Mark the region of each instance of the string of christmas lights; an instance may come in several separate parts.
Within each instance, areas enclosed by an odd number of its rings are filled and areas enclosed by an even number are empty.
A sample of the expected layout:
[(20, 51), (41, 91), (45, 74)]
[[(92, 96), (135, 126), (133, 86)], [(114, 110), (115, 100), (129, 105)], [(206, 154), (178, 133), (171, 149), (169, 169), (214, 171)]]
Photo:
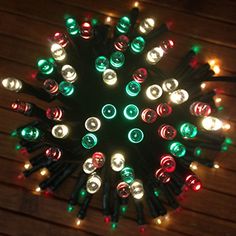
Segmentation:
[[(220, 71), (219, 65), (213, 60), (206, 63), (199, 62), (197, 58), (199, 49), (196, 45), (184, 56), (173, 71), (163, 72), (158, 66), (158, 62), (174, 50), (175, 42), (170, 39), (163, 40), (163, 35), (170, 29), (171, 23), (161, 24), (152, 18), (138, 19), (139, 13), (137, 2), (129, 14), (120, 18), (114, 28), (110, 25), (111, 17), (107, 18), (104, 23), (94, 19), (86, 19), (80, 23), (74, 16), (68, 16), (65, 20), (66, 32), (56, 32), (50, 40), (50, 58), (41, 58), (37, 61), (38, 71), (36, 77), (41, 83), (41, 88), (37, 88), (17, 78), (7, 77), (1, 80), (2, 86), (7, 90), (18, 93), (26, 93), (48, 102), (48, 108), (44, 110), (32, 102), (17, 100), (12, 103), (11, 110), (36, 119), (35, 121), (17, 128), (10, 134), (19, 139), (18, 150), (25, 153), (32, 153), (32, 157), (25, 164), (23, 173), (17, 177), (26, 178), (38, 170), (45, 178), (34, 190), (39, 193), (51, 194), (58, 189), (65, 180), (73, 174), (77, 179), (68, 201), (68, 211), (72, 212), (78, 204), (79, 210), (76, 214), (77, 226), (85, 218), (94, 194), (102, 190), (102, 213), (106, 223), (110, 222), (113, 229), (117, 227), (120, 218), (127, 210), (129, 201), (134, 201), (137, 214), (137, 223), (143, 233), (146, 222), (144, 215), (144, 204), (151, 216), (159, 225), (167, 215), (167, 209), (171, 208), (175, 209), (179, 208), (178, 197), (188, 189), (199, 191), (202, 187), (201, 181), (193, 171), (197, 169), (197, 163), (214, 168), (219, 168), (218, 164), (211, 158), (204, 155), (205, 150), (226, 151), (232, 140), (224, 136), (223, 131), (229, 129), (230, 125), (218, 117), (218, 105), (220, 98), (213, 100), (218, 91), (204, 92), (205, 81), (213, 81)], [(217, 81), (233, 81), (230, 77), (218, 76)], [(55, 106), (49, 104), (55, 100), (59, 100), (61, 105)]]

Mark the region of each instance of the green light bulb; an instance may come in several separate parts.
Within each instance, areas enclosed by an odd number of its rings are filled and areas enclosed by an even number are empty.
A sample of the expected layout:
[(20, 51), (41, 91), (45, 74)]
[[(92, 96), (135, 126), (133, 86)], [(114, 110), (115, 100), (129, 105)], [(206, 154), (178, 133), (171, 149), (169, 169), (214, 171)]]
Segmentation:
[(202, 149), (200, 147), (196, 147), (194, 150), (194, 156), (198, 157), (199, 156), (202, 154)]
[(41, 73), (47, 75), (51, 74), (54, 70), (54, 66), (52, 62), (49, 61), (49, 59), (40, 59), (39, 61), (38, 59), (37, 65)]
[(117, 227), (117, 223), (113, 222), (111, 225), (111, 226), (114, 231)]
[(86, 134), (82, 139), (82, 146), (87, 149), (90, 149), (94, 147), (94, 145), (95, 147), (98, 141), (97, 138), (94, 134), (90, 133)]
[(124, 215), (126, 213), (127, 209), (127, 205), (122, 205), (121, 207), (121, 211)]
[(119, 51), (115, 51), (117, 52), (113, 52), (111, 55), (110, 60), (110, 64), (116, 69), (117, 69), (123, 66), (125, 61), (125, 57), (123, 53)]
[(133, 97), (137, 96), (140, 92), (141, 90), (141, 86), (138, 82), (134, 81), (130, 81), (126, 86), (126, 92), (129, 96)]
[(169, 145), (169, 149), (171, 153), (172, 154), (177, 157), (183, 157), (186, 153), (186, 149), (184, 145), (179, 142), (172, 142), (170, 146)]
[(126, 106), (123, 112), (124, 115), (126, 119), (130, 120), (134, 120), (139, 114), (139, 110), (137, 106), (132, 104), (130, 104)]
[(15, 150), (19, 150), (23, 147), (19, 144), (18, 144), (15, 146)]
[(232, 139), (228, 137), (226, 137), (224, 141), (224, 143), (228, 144), (229, 145), (233, 143)]
[(130, 142), (135, 143), (139, 143), (143, 140), (144, 136), (143, 132), (141, 132), (143, 131), (137, 128), (133, 128), (135, 129), (131, 129), (128, 134), (128, 138)]
[(190, 123), (185, 123), (180, 126), (180, 131), (181, 135), (185, 138), (194, 138), (196, 136), (198, 132), (197, 127)]
[(60, 82), (59, 86), (59, 90), (61, 94), (65, 96), (69, 96), (73, 94), (74, 92), (74, 88), (73, 84), (70, 84), (72, 83), (65, 81), (61, 81), (63, 82)]
[(118, 24), (116, 26), (117, 31), (123, 34), (127, 33), (129, 31), (131, 24), (131, 23), (130, 19), (126, 16), (125, 16), (121, 18), (120, 17)]
[(100, 56), (96, 59), (95, 63), (95, 67), (98, 72), (103, 72), (109, 67), (109, 63), (108, 59), (104, 56)]
[(17, 136), (17, 132), (18, 131), (14, 130), (9, 134), (13, 137), (16, 137)]
[(160, 194), (160, 190), (156, 189), (154, 190), (154, 194), (157, 198)]
[(74, 35), (79, 34), (80, 31), (78, 26), (77, 23), (77, 21), (73, 18), (71, 17), (66, 19), (66, 23), (64, 24), (66, 24), (66, 28), (67, 28), (69, 34)]
[(73, 206), (69, 204), (67, 208), (68, 213), (69, 212), (71, 212), (75, 209), (74, 208)]
[(136, 54), (137, 53), (141, 53), (144, 49), (145, 45), (145, 41), (143, 37), (139, 36), (135, 38), (131, 43), (131, 51)]
[(20, 133), (20, 136), (24, 139), (29, 141), (33, 141), (37, 140), (40, 136), (40, 132), (39, 129), (38, 129), (35, 127), (26, 127), (22, 129)]
[(120, 173), (121, 175), (122, 180), (127, 183), (130, 184), (133, 182), (134, 182), (134, 176), (135, 178), (134, 174), (134, 170), (130, 167), (124, 167), (121, 171)]
[(81, 189), (80, 194), (80, 195), (83, 199), (86, 195), (86, 190), (85, 189)]
[(102, 107), (102, 111), (101, 111), (104, 118), (109, 119), (113, 119), (116, 115), (117, 112), (115, 106), (114, 106), (111, 104), (107, 104)]
[(199, 45), (193, 45), (192, 50), (197, 54), (200, 52), (201, 48), (201, 46)]

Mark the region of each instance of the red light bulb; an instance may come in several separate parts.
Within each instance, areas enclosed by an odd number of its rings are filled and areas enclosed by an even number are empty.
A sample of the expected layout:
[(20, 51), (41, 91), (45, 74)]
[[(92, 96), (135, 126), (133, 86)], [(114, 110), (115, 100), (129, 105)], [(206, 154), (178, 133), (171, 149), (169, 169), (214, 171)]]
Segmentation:
[(62, 154), (62, 152), (60, 148), (56, 147), (50, 147), (46, 149), (45, 152), (46, 157), (47, 157), (55, 161), (57, 161), (61, 158)]
[(110, 216), (105, 216), (104, 218), (104, 222), (107, 223), (111, 222), (110, 221)]
[(44, 81), (43, 86), (46, 91), (52, 95), (57, 95), (59, 92), (59, 88), (58, 84), (55, 80), (49, 79), (48, 79)]
[(121, 35), (115, 40), (114, 45), (115, 49), (122, 52), (126, 51), (129, 46), (129, 39), (128, 37), (124, 35)]
[(168, 183), (170, 180), (171, 179), (168, 173), (166, 172), (165, 171), (163, 168), (159, 168), (155, 173), (155, 177), (160, 181), (164, 183)]
[(156, 121), (157, 117), (157, 112), (156, 114), (155, 110), (148, 108), (147, 108), (143, 110), (141, 114), (141, 117), (144, 122), (150, 124), (150, 123), (154, 123)]
[(195, 191), (199, 191), (202, 187), (202, 185), (199, 179), (196, 175), (191, 174), (187, 176), (185, 180), (186, 185), (191, 188), (191, 189)]
[(25, 102), (17, 100), (18, 101), (16, 101), (11, 104), (11, 109), (12, 107), (13, 111), (18, 112), (24, 114), (29, 114), (32, 110), (32, 104)]
[(176, 136), (177, 132), (173, 126), (165, 124), (162, 125), (158, 128), (158, 132), (159, 136), (163, 138), (164, 139), (169, 140), (173, 140)]
[(139, 83), (143, 83), (147, 78), (147, 70), (144, 68), (140, 68), (136, 70), (135, 70), (132, 76), (135, 81)]
[(80, 33), (81, 37), (85, 39), (89, 39), (93, 37), (93, 28), (91, 24), (92, 23), (85, 21), (87, 22), (83, 22), (80, 27)]
[(66, 46), (69, 42), (66, 35), (65, 34), (60, 32), (56, 32), (54, 35), (53, 40), (54, 41), (63, 47), (67, 47)]
[(160, 160), (160, 164), (161, 166), (164, 170), (164, 171), (169, 173), (174, 172), (174, 171), (176, 167), (176, 163), (173, 157), (167, 154), (166, 154), (162, 156), (161, 156)]
[(120, 182), (117, 186), (116, 188), (119, 196), (122, 198), (127, 198), (130, 194), (130, 187), (128, 183), (124, 182)]
[(95, 152), (92, 156), (92, 161), (93, 165), (97, 168), (99, 168), (103, 167), (103, 166), (105, 162), (105, 155), (103, 153), (99, 152)]
[(64, 113), (63, 109), (59, 107), (51, 107), (53, 108), (48, 108), (46, 111), (46, 117), (51, 120), (60, 121), (62, 121)]
[(208, 116), (210, 115), (212, 110), (211, 109), (210, 105), (206, 104), (208, 103), (200, 102), (195, 102), (191, 104), (190, 109), (190, 113), (195, 116)]
[(172, 112), (172, 108), (169, 104), (165, 103), (162, 103), (158, 105), (156, 109), (157, 113), (160, 117), (164, 117), (169, 116)]

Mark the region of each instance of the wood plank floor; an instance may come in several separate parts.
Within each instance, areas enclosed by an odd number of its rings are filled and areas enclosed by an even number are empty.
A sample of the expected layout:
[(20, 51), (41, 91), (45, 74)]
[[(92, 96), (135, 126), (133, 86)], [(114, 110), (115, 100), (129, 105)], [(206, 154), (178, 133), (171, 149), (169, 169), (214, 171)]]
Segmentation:
[[(28, 95), (17, 95), (6, 91), (0, 88), (0, 235), (32, 236), (61, 235), (139, 235), (134, 219), (135, 213), (131, 206), (126, 217), (122, 218), (117, 229), (113, 231), (103, 223), (103, 218), (99, 210), (101, 206), (99, 197), (94, 199), (89, 211), (87, 220), (78, 227), (75, 224), (75, 216), (66, 212), (66, 203), (71, 187), (75, 181), (74, 177), (69, 178), (53, 199), (35, 195), (32, 192), (41, 177), (36, 175), (22, 182), (16, 178), (22, 168), (26, 157), (16, 152), (14, 148), (17, 142), (8, 135), (12, 130), (22, 124), (29, 122), (30, 119), (10, 111), (9, 107), (12, 101), (19, 97), (26, 100), (30, 100), (44, 108), (48, 105), (46, 103)], [(131, 9), (135, 1), (105, 0), (96, 1), (92, 0), (0, 0), (0, 77), (13, 76), (33, 84), (38, 83), (30, 78), (35, 69), (35, 62), (38, 57), (49, 55), (47, 37), (58, 30), (64, 30), (64, 14), (74, 14), (80, 19), (89, 14), (104, 20), (106, 16), (111, 16), (114, 21)], [(203, 236), (207, 235), (222, 236), (232, 236), (236, 234), (236, 186), (236, 109), (234, 103), (236, 99), (236, 84), (232, 83), (213, 82), (207, 83), (206, 90), (215, 87), (221, 89), (222, 93), (218, 97), (222, 98), (221, 104), (224, 108), (224, 114), (222, 118), (229, 119), (232, 128), (227, 132), (227, 136), (231, 137), (234, 142), (228, 153), (209, 153), (209, 155), (216, 155), (221, 168), (217, 170), (210, 170), (201, 166), (197, 171), (203, 182), (204, 188), (200, 193), (189, 192), (181, 202), (182, 208), (181, 212), (172, 212), (167, 222), (160, 226), (153, 224), (148, 227), (143, 235), (156, 235), (177, 236), (184, 235)], [(232, 0), (201, 0), (197, 1), (185, 0), (144, 0), (140, 2), (141, 16), (155, 16), (160, 22), (173, 20), (173, 27), (168, 35), (176, 41), (176, 49), (160, 64), (164, 71), (172, 68), (185, 53), (195, 44), (201, 45), (201, 59), (206, 60), (216, 57), (220, 60), (222, 75), (236, 75), (236, 2)]]

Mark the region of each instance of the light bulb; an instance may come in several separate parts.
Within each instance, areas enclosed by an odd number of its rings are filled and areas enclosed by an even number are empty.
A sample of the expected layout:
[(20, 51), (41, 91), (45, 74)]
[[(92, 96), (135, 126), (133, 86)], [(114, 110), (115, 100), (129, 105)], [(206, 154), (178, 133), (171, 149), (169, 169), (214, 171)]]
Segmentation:
[(104, 72), (107, 68), (108, 70), (109, 64), (109, 60), (104, 56), (99, 56), (95, 61), (95, 67), (98, 72)]
[(11, 106), (12, 110), (23, 114), (31, 114), (33, 107), (31, 103), (24, 102), (19, 100), (16, 101), (11, 104)]
[(94, 31), (92, 26), (90, 22), (86, 21), (87, 22), (83, 22), (80, 26), (80, 34), (82, 38), (87, 39), (91, 39), (93, 37)]
[(116, 84), (117, 82), (117, 75), (115, 71), (111, 69), (106, 69), (103, 73), (103, 75), (102, 75), (104, 83), (108, 85), (112, 85), (111, 86)]
[(54, 66), (50, 60), (48, 59), (40, 59), (39, 61), (38, 59), (37, 65), (41, 73), (47, 75), (52, 74), (54, 70)]
[(156, 170), (155, 175), (156, 178), (163, 183), (168, 183), (170, 180), (171, 179), (168, 172), (167, 172), (162, 168), (160, 168)]
[(173, 126), (165, 124), (162, 124), (158, 129), (158, 133), (160, 137), (162, 137), (164, 139), (168, 140), (172, 140), (176, 137), (177, 133), (176, 129)]
[(115, 49), (122, 52), (126, 51), (129, 46), (129, 38), (125, 35), (121, 35), (115, 40), (114, 45)]
[(139, 83), (143, 83), (147, 78), (147, 70), (144, 68), (140, 68), (136, 70), (135, 70), (132, 76), (135, 81)]
[(56, 32), (54, 35), (53, 40), (54, 41), (59, 44), (63, 47), (66, 47), (69, 42), (65, 34), (60, 32)]
[(15, 78), (11, 77), (7, 77), (1, 80), (2, 86), (6, 89), (10, 91), (18, 92), (22, 89), (22, 85), (23, 86), (21, 81)]
[(66, 57), (66, 52), (63, 47), (59, 44), (57, 43), (53, 43), (51, 46), (50, 51), (51, 49), (51, 53), (53, 57), (56, 61), (61, 61), (65, 59)]
[(105, 162), (105, 155), (101, 152), (95, 152), (94, 154), (93, 152), (92, 158), (93, 164), (96, 168), (100, 168), (103, 167), (103, 166)]
[(24, 169), (27, 170), (31, 169), (32, 167), (31, 163), (30, 162), (26, 162), (24, 165)]
[(163, 56), (164, 54), (164, 50), (160, 47), (156, 47), (154, 48), (153, 48), (149, 51), (148, 52), (146, 56), (146, 60), (149, 64), (154, 65), (158, 63)]
[(49, 174), (49, 172), (46, 168), (42, 168), (40, 171), (40, 175), (45, 176)]
[(81, 220), (80, 219), (76, 219), (76, 224), (78, 227), (81, 223)]
[(209, 61), (208, 60), (208, 64), (209, 64), (211, 69), (213, 70), (215, 74), (219, 74), (220, 72), (220, 67), (217, 61), (219, 61), (217, 59), (213, 59)]
[(60, 138), (66, 138), (69, 134), (69, 130), (68, 126), (67, 126), (63, 124), (57, 124), (59, 125), (54, 125), (51, 131), (52, 135), (56, 138), (62, 139)]
[(191, 174), (187, 176), (185, 180), (186, 185), (190, 187), (191, 189), (195, 191), (199, 191), (202, 187), (202, 185), (200, 181), (197, 176)]
[(151, 100), (155, 100), (161, 97), (162, 95), (162, 89), (159, 85), (155, 84), (150, 86), (146, 89), (146, 94), (147, 98)]
[(126, 86), (126, 92), (129, 96), (133, 97), (137, 96), (140, 92), (141, 90), (141, 86), (138, 82), (134, 81), (130, 81)]
[(208, 117), (204, 117), (202, 121), (202, 127), (207, 130), (210, 131), (216, 131), (222, 128), (223, 124), (222, 121), (215, 117), (209, 116)]
[(160, 160), (160, 164), (161, 166), (164, 170), (164, 171), (169, 173), (174, 172), (176, 167), (176, 163), (174, 159), (171, 155), (166, 154), (162, 156), (161, 156)]
[(210, 115), (212, 110), (211, 109), (210, 105), (206, 104), (208, 103), (200, 102), (195, 102), (191, 104), (189, 110), (190, 108), (190, 112), (192, 115), (199, 116), (208, 116)]
[(172, 108), (169, 104), (165, 103), (160, 103), (157, 107), (156, 109), (157, 113), (160, 117), (165, 117), (169, 116), (172, 112)]
[(142, 181), (137, 179), (135, 179), (133, 183), (132, 183), (130, 187), (130, 191), (133, 197), (138, 200), (143, 198), (144, 194), (144, 190)]
[(36, 193), (40, 193), (41, 191), (41, 189), (38, 185), (35, 189), (35, 190)]
[(70, 35), (75, 35), (79, 34), (80, 31), (77, 23), (76, 19), (75, 19), (71, 17), (70, 17), (66, 19), (66, 24), (65, 22), (67, 30)]
[(157, 118), (157, 112), (156, 114), (155, 110), (148, 108), (147, 108), (143, 110), (141, 114), (141, 117), (144, 122), (150, 124), (155, 122)]
[(85, 124), (86, 131), (87, 130), (90, 132), (95, 132), (99, 130), (101, 126), (101, 121), (96, 117), (88, 117), (90, 118), (86, 119)]
[(110, 25), (112, 21), (112, 18), (109, 16), (108, 15), (105, 19), (105, 22), (103, 22), (107, 25)]
[(219, 103), (223, 100), (219, 97), (218, 97), (215, 99), (215, 103)]
[(100, 189), (102, 182), (101, 178), (95, 173), (94, 173), (90, 175), (87, 181), (86, 185), (86, 189), (88, 193), (93, 194), (95, 193)]
[(187, 91), (182, 89), (179, 89), (171, 93), (170, 98), (171, 102), (172, 102), (176, 104), (181, 104), (187, 101), (189, 97), (189, 95)]
[(139, 32), (143, 34), (147, 34), (154, 29), (155, 25), (155, 20), (152, 18), (145, 18), (140, 24), (138, 30), (139, 28)]
[(185, 138), (194, 138), (196, 136), (198, 132), (197, 127), (190, 123), (183, 123), (180, 127), (180, 134)]
[(194, 171), (196, 171), (198, 168), (198, 166), (196, 162), (192, 162), (190, 165), (190, 169)]
[(219, 169), (220, 167), (220, 165), (219, 164), (215, 162), (213, 166), (215, 169)]
[(67, 65), (63, 65), (61, 69), (61, 74), (64, 79), (68, 82), (73, 83), (77, 80), (78, 77), (76, 72), (74, 68), (70, 65), (66, 64)]
[(130, 187), (128, 183), (124, 182), (120, 182), (117, 186), (116, 189), (119, 196), (119, 197), (123, 198), (127, 198), (130, 194)]
[(203, 89), (207, 88), (206, 87), (206, 83), (201, 83), (200, 87)]
[(136, 143), (136, 144), (141, 142), (144, 138), (144, 134), (141, 129), (135, 128), (134, 128), (130, 130), (128, 134), (128, 138), (130, 142), (135, 143)]
[(117, 52), (113, 52), (110, 57), (110, 63), (112, 67), (116, 69), (120, 68), (124, 65), (125, 59), (125, 57), (123, 53), (119, 51), (115, 51)]
[(96, 168), (93, 163), (93, 159), (90, 157), (91, 158), (87, 158), (84, 163), (83, 166), (83, 170), (86, 174), (90, 174), (94, 172), (96, 169)]
[(60, 148), (56, 147), (50, 147), (46, 149), (45, 152), (46, 157), (53, 160), (54, 161), (58, 161), (62, 156), (62, 150)]
[(121, 175), (122, 180), (127, 183), (130, 184), (134, 181), (134, 170), (130, 167), (124, 167), (121, 171), (120, 173)]
[(23, 128), (20, 133), (20, 136), (24, 139), (30, 141), (36, 141), (41, 135), (41, 133), (39, 129), (35, 127), (31, 127), (30, 126)]
[(173, 78), (169, 79), (168, 79), (163, 82), (162, 87), (163, 91), (168, 92), (172, 92), (177, 88), (179, 84), (177, 80)]
[(59, 85), (59, 89), (60, 93), (64, 96), (71, 96), (74, 92), (74, 86), (69, 82), (65, 81), (61, 81)]
[(116, 153), (112, 155), (111, 158), (111, 166), (112, 170), (117, 172), (121, 171), (124, 167), (125, 163), (125, 158), (123, 154), (120, 153)]
[(144, 49), (145, 45), (145, 41), (143, 37), (141, 36), (139, 36), (134, 39), (133, 40), (131, 43), (131, 48), (130, 46), (131, 51), (135, 54), (141, 53)]
[(104, 118), (109, 119), (113, 119), (116, 115), (117, 112), (115, 106), (114, 106), (111, 104), (107, 104), (102, 107), (102, 111), (101, 111)]
[(126, 119), (130, 120), (134, 120), (139, 114), (139, 110), (137, 106), (133, 104), (130, 104), (126, 106), (123, 112), (124, 115)]
[(90, 133), (89, 133), (87, 134), (83, 137), (81, 142), (83, 147), (87, 149), (90, 149), (94, 147), (94, 145), (95, 147), (98, 141), (97, 138), (94, 134)]
[(130, 29), (131, 23), (130, 19), (126, 16), (125, 16), (121, 18), (120, 18), (117, 25), (116, 26), (117, 31), (120, 33), (124, 34), (128, 33), (129, 29)]
[(169, 150), (171, 154), (177, 157), (183, 157), (186, 153), (186, 148), (182, 143), (178, 142), (172, 142), (169, 147)]
[(222, 127), (223, 131), (224, 129), (225, 131), (230, 129), (231, 127), (232, 126), (228, 123), (224, 123)]
[(51, 120), (58, 121), (62, 121), (64, 113), (63, 109), (59, 107), (50, 107), (52, 108), (48, 108), (46, 111), (46, 117)]
[(133, 5), (136, 9), (137, 8), (139, 7), (139, 2), (137, 1), (135, 1)]
[(51, 79), (46, 79), (43, 84), (43, 87), (49, 94), (53, 95), (57, 95), (59, 92), (59, 88), (58, 84), (55, 80)]

